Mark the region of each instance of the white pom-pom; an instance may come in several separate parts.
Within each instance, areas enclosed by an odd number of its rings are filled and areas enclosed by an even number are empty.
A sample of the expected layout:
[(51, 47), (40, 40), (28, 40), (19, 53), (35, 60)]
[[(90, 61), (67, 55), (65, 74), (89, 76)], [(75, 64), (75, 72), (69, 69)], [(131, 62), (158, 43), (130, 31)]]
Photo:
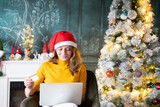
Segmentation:
[(54, 53), (50, 52), (49, 55), (49, 56), (51, 59), (54, 55)]

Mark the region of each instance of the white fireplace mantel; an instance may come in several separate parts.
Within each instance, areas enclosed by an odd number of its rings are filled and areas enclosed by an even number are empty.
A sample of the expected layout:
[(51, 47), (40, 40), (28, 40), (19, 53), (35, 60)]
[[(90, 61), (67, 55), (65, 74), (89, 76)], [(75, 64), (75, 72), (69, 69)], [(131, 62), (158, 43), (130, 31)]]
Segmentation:
[(33, 60), (27, 61), (21, 60), (19, 61), (2, 61), (1, 65), (2, 73), (3, 71), (3, 76), (0, 77), (0, 107), (9, 107), (9, 103), (10, 89), (10, 82), (13, 81), (24, 81), (25, 78), (35, 74), (38, 69), (43, 61), (39, 61)]

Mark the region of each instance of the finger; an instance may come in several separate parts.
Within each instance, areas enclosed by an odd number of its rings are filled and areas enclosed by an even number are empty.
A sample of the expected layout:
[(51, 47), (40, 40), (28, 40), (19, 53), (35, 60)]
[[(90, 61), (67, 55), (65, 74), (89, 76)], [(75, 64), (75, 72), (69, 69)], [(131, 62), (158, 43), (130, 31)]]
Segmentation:
[(32, 83), (25, 83), (24, 85), (27, 87), (33, 87), (34, 84)]

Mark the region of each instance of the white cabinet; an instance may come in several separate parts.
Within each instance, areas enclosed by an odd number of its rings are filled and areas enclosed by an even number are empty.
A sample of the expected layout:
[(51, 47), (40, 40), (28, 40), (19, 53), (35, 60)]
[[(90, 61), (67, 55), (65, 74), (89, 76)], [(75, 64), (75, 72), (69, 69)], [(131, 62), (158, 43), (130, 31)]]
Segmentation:
[(25, 78), (34, 74), (35, 74), (38, 69), (43, 61), (33, 61), (35, 60), (26, 61), (20, 60), (22, 61), (2, 61), (2, 65), (1, 67), (3, 74), (4, 75), (0, 77), (0, 107), (9, 107), (9, 100), (10, 92), (9, 94), (10, 90), (10, 82), (13, 81), (24, 81), (24, 77)]

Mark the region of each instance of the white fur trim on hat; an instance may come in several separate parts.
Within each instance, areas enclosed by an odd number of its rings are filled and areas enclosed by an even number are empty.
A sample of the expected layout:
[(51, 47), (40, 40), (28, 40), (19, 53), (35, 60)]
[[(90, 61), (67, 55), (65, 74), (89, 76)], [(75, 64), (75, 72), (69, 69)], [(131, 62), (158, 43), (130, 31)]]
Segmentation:
[(55, 44), (54, 49), (56, 49), (61, 46), (68, 45), (72, 46), (76, 48), (77, 48), (77, 44), (75, 42), (69, 41), (65, 41), (63, 42), (62, 42)]

